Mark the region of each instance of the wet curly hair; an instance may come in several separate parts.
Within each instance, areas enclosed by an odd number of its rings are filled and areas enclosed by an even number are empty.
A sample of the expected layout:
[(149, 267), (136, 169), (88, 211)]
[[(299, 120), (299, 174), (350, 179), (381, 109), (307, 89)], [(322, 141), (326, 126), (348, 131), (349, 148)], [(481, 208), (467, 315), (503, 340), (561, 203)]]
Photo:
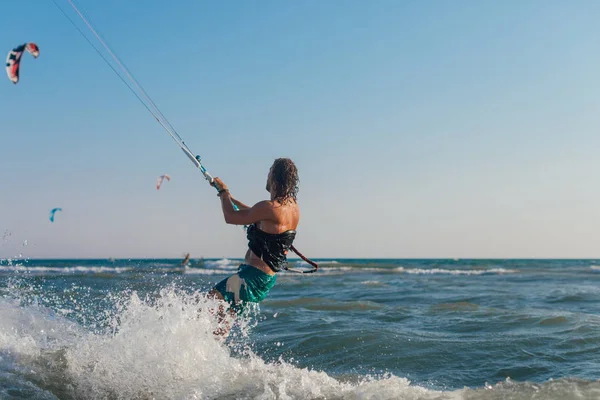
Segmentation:
[(269, 175), (271, 179), (267, 181), (267, 190), (269, 191), (274, 190), (273, 200), (278, 202), (284, 204), (297, 200), (298, 186), (299, 180), (297, 168), (291, 159), (287, 158), (278, 158), (273, 163), (270, 169)]

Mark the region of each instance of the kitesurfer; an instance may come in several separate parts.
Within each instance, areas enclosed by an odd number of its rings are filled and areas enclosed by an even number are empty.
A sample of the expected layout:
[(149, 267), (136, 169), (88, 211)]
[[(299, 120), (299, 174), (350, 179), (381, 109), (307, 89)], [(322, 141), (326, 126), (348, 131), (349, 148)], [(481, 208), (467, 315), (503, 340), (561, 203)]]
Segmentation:
[[(266, 188), (270, 195), (270, 199), (261, 201), (250, 207), (232, 197), (226, 184), (217, 176), (212, 183), (217, 187), (226, 224), (248, 225), (247, 231), (248, 247), (244, 262), (239, 267), (238, 272), (218, 283), (208, 294), (212, 297), (227, 301), (234, 312), (243, 311), (245, 303), (258, 303), (264, 299), (276, 282), (276, 273), (287, 267), (287, 254), (295, 238), (300, 215), (299, 207), (297, 203), (298, 184), (299, 180), (296, 165), (288, 158), (279, 158), (274, 161), (269, 171)], [(235, 210), (232, 204), (236, 205), (239, 210)]]

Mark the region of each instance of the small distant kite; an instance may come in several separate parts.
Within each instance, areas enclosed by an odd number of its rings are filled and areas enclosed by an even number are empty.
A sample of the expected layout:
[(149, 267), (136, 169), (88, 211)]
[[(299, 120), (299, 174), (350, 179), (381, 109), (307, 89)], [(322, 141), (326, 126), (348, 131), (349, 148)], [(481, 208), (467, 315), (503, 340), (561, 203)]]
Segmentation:
[(21, 59), (24, 52), (27, 51), (36, 59), (39, 55), (39, 47), (35, 43), (29, 42), (16, 47), (9, 52), (7, 57), (6, 64), (6, 71), (9, 79), (16, 85), (19, 80), (19, 72)]
[(55, 213), (58, 211), (62, 211), (62, 208), (53, 208), (50, 212), (49, 220), (52, 222), (54, 222)]
[(170, 176), (166, 174), (165, 174), (158, 177), (156, 183), (156, 189), (159, 190), (165, 178), (168, 181), (170, 181)]

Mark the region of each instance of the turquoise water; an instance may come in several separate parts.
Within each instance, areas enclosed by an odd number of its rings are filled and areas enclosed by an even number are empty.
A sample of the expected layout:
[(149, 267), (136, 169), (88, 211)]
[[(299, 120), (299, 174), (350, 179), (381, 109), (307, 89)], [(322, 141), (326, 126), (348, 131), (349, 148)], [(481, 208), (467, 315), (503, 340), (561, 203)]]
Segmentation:
[(212, 332), (218, 325), (209, 310), (216, 305), (201, 295), (212, 285), (235, 271), (240, 260), (193, 260), (191, 268), (182, 268), (179, 260), (3, 260), (0, 265), (0, 398), (5, 399), (153, 399), (600, 399), (600, 260), (349, 260), (339, 259), (322, 262), (320, 272), (310, 275), (280, 273), (273, 291), (250, 318), (235, 323), (228, 339), (215, 339)]

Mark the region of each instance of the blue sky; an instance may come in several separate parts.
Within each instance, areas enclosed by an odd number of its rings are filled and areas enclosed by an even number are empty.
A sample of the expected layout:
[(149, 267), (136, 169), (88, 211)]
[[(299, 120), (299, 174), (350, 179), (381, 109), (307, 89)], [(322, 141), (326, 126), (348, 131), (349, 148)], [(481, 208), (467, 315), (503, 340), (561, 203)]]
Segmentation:
[[(251, 204), (265, 198), (264, 183), (274, 157), (291, 157), (298, 165), (301, 181), (299, 197), (302, 215), (296, 245), (310, 257), (599, 257), (600, 195), (599, 171), (600, 27), (597, 22), (600, 3), (593, 1), (372, 1), (157, 1), (132, 2), (79, 0), (81, 7), (194, 152), (200, 154), (210, 173), (223, 179), (240, 200)], [(4, 121), (0, 141), (3, 190), (0, 203), (0, 231), (12, 233), (0, 242), (0, 257), (178, 257), (189, 250), (193, 257), (242, 257), (247, 243), (242, 229), (224, 224), (217, 196), (177, 146), (54, 5), (51, 0), (5, 3), (0, 20), (0, 44), (6, 51), (23, 42), (34, 41), (41, 47), (38, 60), (25, 54), (18, 86), (5, 79), (0, 85), (0, 107)], [(173, 178), (158, 191), (154, 187), (156, 176), (167, 173)], [(48, 211), (62, 206), (53, 225), (48, 219)], [(66, 0), (56, 0), (76, 19)]]

